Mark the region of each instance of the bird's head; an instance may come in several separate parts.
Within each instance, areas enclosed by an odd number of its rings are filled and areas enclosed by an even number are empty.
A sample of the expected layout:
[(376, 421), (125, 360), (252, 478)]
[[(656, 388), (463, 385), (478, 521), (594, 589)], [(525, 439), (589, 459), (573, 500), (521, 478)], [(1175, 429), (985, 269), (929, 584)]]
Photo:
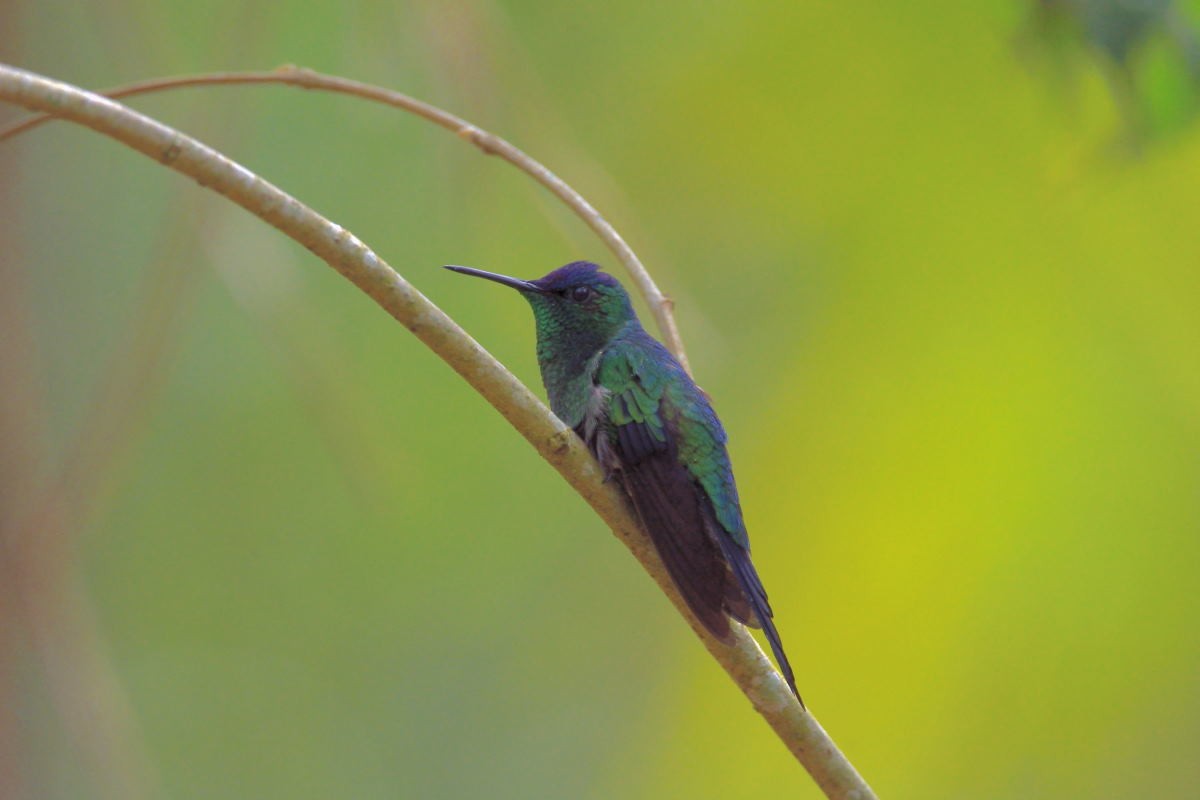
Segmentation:
[(600, 270), (596, 263), (577, 261), (563, 266), (536, 280), (528, 281), (467, 267), (446, 266), (453, 271), (486, 279), (517, 289), (533, 307), (539, 340), (560, 338), (570, 340), (583, 349), (597, 349), (606, 343), (630, 321), (636, 319), (628, 294), (616, 279)]

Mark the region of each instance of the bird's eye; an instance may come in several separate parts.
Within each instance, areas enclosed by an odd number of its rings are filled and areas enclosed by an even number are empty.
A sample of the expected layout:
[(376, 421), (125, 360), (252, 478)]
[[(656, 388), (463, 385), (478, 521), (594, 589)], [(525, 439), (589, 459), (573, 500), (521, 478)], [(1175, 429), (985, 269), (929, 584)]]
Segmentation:
[(570, 295), (571, 299), (577, 302), (584, 302), (591, 296), (592, 290), (587, 286), (576, 286), (571, 290)]

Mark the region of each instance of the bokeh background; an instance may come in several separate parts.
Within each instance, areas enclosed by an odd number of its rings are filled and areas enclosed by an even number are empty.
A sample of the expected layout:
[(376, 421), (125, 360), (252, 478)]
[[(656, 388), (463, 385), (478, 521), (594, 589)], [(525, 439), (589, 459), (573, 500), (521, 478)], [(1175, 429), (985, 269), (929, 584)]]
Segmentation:
[[(695, 372), (725, 420), (757, 558), (808, 704), (883, 797), (1064, 798), (1187, 797), (1200, 785), (1200, 132), (1196, 124), (1196, 2), (706, 3), (279, 3), (19, 0), (0, 6), (2, 60), (94, 89), (165, 74), (299, 64), (412, 92), (505, 136), (557, 170), (611, 217), (674, 299)], [(812, 784), (608, 530), (503, 420), (414, 338), (310, 254), (216, 196), (93, 133), (60, 122), (0, 146), (1, 509), (9, 539), (0, 602), (0, 794), (7, 798), (819, 797)], [(458, 262), (532, 278), (577, 257), (614, 263), (585, 228), (524, 176), (415, 118), (349, 98), (263, 87), (186, 90), (132, 103), (222, 150), (359, 235), (531, 385), (539, 386), (529, 310), (512, 294), (437, 269)]]

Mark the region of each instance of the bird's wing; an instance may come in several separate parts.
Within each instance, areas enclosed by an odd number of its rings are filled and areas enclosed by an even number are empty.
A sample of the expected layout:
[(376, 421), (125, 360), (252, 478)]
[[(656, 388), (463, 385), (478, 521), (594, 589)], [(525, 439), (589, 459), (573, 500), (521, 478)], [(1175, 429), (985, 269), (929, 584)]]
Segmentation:
[(679, 432), (673, 421), (678, 417), (665, 393), (672, 375), (663, 372), (661, 363), (650, 363), (648, 353), (635, 346), (613, 346), (599, 364), (598, 380), (605, 388), (607, 424), (599, 428), (593, 450), (609, 460), (671, 576), (693, 613), (709, 631), (724, 641), (730, 636), (727, 612), (744, 619), (751, 617), (746, 601), (727, 566), (724, 553), (713, 535), (715, 522), (703, 488), (680, 460)]
[(718, 638), (728, 641), (730, 628), (727, 614), (746, 624), (762, 628), (788, 685), (799, 699), (792, 670), (775, 627), (767, 595), (751, 559), (748, 538), (725, 444), (727, 436), (704, 394), (669, 356), (665, 362), (660, 344), (642, 348), (635, 344), (611, 347), (600, 362), (597, 377), (606, 390), (608, 426), (598, 426), (594, 436), (603, 443), (601, 460), (616, 472), (677, 587), (697, 618)]
[(725, 609), (743, 623), (763, 630), (786, 682), (799, 700), (792, 669), (773, 621), (773, 613), (764, 587), (751, 559), (749, 543), (727, 450), (725, 433), (703, 392), (690, 381), (671, 384), (666, 393), (664, 408), (679, 408), (679, 419), (675, 426), (692, 449), (683, 454), (683, 462), (704, 493), (704, 517), (712, 536), (722, 552), (729, 574)]

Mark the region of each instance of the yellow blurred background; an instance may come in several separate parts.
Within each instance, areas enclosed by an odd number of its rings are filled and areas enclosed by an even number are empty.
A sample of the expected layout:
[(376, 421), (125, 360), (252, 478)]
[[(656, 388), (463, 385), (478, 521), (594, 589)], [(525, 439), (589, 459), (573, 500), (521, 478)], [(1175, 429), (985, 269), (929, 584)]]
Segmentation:
[[(1197, 4), (1089, 2), (670, 4), (179, 2), (17, 0), (0, 8), (0, 60), (93, 89), (166, 74), (302, 65), (411, 92), (507, 137), (563, 175), (610, 217), (673, 297), (694, 370), (724, 419), (759, 566), (808, 705), (883, 798), (1189, 797), (1200, 783), (1200, 224), (1200, 133), (1194, 125)], [(37, 570), (0, 589), (0, 795), (6, 797), (579, 798), (820, 796), (818, 791), (604, 525), (482, 400), (406, 331), (306, 251), (190, 181), (85, 130), (59, 122), (0, 145), (0, 344), (3, 386), (0, 497), (7, 527), (41, 497), (54, 508), (31, 545)], [(454, 262), (532, 278), (579, 257), (617, 266), (585, 228), (524, 176), (417, 119), (346, 97), (258, 87), (185, 90), (130, 103), (214, 146), (356, 233), (540, 393), (529, 310), (516, 296), (439, 270)]]

